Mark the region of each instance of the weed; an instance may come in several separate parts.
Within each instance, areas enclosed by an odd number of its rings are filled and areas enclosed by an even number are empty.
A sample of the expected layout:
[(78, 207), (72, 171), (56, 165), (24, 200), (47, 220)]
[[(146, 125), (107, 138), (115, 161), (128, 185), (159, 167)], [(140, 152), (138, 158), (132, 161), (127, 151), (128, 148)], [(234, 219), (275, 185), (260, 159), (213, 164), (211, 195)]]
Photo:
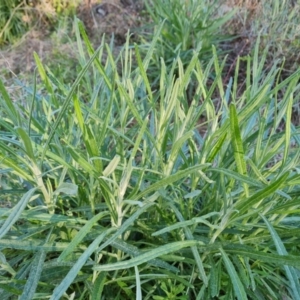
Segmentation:
[[(237, 93), (239, 58), (236, 64), (235, 75), (225, 87), (221, 76), (224, 62), (220, 64), (216, 50), (205, 68), (199, 61), (199, 52), (194, 52), (186, 67), (180, 57), (175, 58), (169, 70), (163, 58), (160, 65), (159, 88), (153, 91), (147, 72), (161, 34), (158, 30), (145, 57), (141, 57), (138, 47), (131, 48), (128, 41), (117, 59), (113, 58), (110, 47), (102, 43), (98, 50), (94, 51), (79, 22), (77, 29), (80, 55), (76, 80), (69, 85), (52, 75), (35, 55), (37, 67), (46, 93), (39, 94), (36, 88), (26, 95), (23, 104), (12, 101), (0, 81), (1, 119), (0, 157), (2, 189), (0, 193), (11, 196), (12, 208), (1, 206), (0, 257), (2, 265), (0, 283), (1, 300), (16, 297), (23, 299), (41, 298), (60, 299), (159, 299), (166, 296), (172, 299), (279, 299), (286, 297), (297, 299), (299, 291), (299, 231), (297, 214), (299, 210), (299, 130), (291, 122), (292, 105), (299, 100), (299, 71), (280, 82), (280, 67), (274, 65), (268, 73), (264, 71), (265, 55), (259, 60), (259, 43), (252, 58), (247, 59), (246, 87), (242, 93)], [(198, 82), (192, 99), (187, 97), (187, 88), (191, 80)], [(200, 131), (199, 117), (205, 115), (205, 131)], [(133, 68), (132, 61), (133, 51), (137, 60), (137, 67)], [(283, 121), (285, 125), (284, 131), (276, 132)], [(102, 64), (104, 48), (109, 53)], [(206, 85), (212, 74), (216, 74), (210, 85)], [(117, 65), (120, 60), (122, 68), (120, 76)], [(220, 106), (215, 106), (216, 94)], [(22, 190), (21, 197), (15, 193)]]

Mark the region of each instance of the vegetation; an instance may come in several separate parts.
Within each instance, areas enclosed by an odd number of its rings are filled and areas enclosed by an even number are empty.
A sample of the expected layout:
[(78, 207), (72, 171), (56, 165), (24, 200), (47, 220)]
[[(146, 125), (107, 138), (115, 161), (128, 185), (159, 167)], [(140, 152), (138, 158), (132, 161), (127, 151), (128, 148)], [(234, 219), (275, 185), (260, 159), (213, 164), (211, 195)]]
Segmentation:
[[(34, 84), (22, 89), (22, 98), (14, 100), (0, 79), (0, 224), (0, 299), (200, 299), (300, 299), (299, 220), (299, 172), (299, 123), (292, 121), (299, 107), (300, 70), (287, 74), (281, 61), (270, 59), (268, 47), (263, 48), (264, 37), (258, 37), (251, 55), (238, 57), (229, 65), (222, 46), (223, 38), (215, 40), (210, 26), (206, 38), (208, 47), (204, 52), (193, 44), (186, 46), (173, 34), (165, 36), (168, 30), (179, 30), (162, 21), (149, 3), (148, 8), (156, 25), (152, 38), (141, 37), (148, 45), (131, 44), (129, 35), (121, 51), (115, 56), (112, 43), (106, 44), (104, 37), (99, 48), (94, 49), (80, 21), (75, 19), (75, 28), (79, 56), (73, 81), (62, 72), (47, 67), (35, 53), (37, 69), (34, 73)], [(176, 15), (181, 24), (186, 24), (186, 16)], [(172, 54), (166, 44), (179, 45)], [(218, 18), (220, 23), (227, 21), (227, 16)], [(181, 0), (167, 1), (180, 5)], [(179, 34), (189, 42), (184, 35), (185, 29)], [(166, 46), (164, 55), (157, 57)]]
[(38, 22), (39, 26), (54, 25), (58, 18), (62, 13), (65, 15), (70, 14), (74, 14), (80, 0), (52, 0), (48, 1), (36, 0), (31, 0), (27, 1), (23, 0), (2, 0), (0, 4), (0, 45), (14, 42), (23, 35), (25, 34), (28, 29)]

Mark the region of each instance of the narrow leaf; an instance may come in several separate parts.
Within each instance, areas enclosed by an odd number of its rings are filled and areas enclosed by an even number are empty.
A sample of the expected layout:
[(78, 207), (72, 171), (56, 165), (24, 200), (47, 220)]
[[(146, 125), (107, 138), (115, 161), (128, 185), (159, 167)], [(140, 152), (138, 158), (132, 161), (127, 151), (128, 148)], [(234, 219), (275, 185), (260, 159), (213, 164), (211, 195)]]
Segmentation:
[(127, 269), (147, 262), (157, 257), (171, 253), (187, 247), (195, 246), (199, 244), (199, 242), (194, 240), (186, 240), (188, 241), (183, 241), (170, 243), (163, 246), (158, 247), (143, 254), (133, 258), (129, 260), (123, 261), (116, 263), (95, 266), (93, 269), (95, 270), (102, 271), (109, 271)]
[(293, 98), (292, 94), (291, 94), (288, 101), (286, 114), (285, 123), (285, 147), (284, 152), (282, 165), (284, 166), (286, 161), (287, 161), (289, 150), (290, 152), (291, 136), (291, 127), (292, 113), (293, 103)]
[(225, 140), (226, 140), (227, 135), (226, 131), (220, 138), (219, 137), (217, 141), (214, 145), (210, 151), (210, 153), (207, 159), (207, 162), (211, 163), (215, 157), (222, 147)]
[(244, 257), (248, 257), (252, 259), (260, 260), (268, 263), (272, 262), (275, 265), (287, 265), (295, 267), (300, 268), (300, 264), (299, 257), (295, 255), (281, 255), (254, 250), (253, 248), (239, 245), (227, 245), (223, 247), (225, 249), (227, 253), (231, 253), (239, 255)]
[(138, 47), (135, 43), (135, 52), (138, 65), (139, 69), (139, 71), (142, 77), (146, 87), (148, 94), (149, 99), (150, 97), (150, 102), (152, 102), (153, 95), (152, 91), (147, 75), (143, 64), (141, 58)]
[(70, 196), (76, 196), (78, 191), (78, 186), (72, 183), (66, 182), (64, 182), (60, 184), (54, 192), (55, 195), (57, 195), (61, 193), (63, 193)]
[(19, 250), (32, 251), (34, 252), (42, 250), (46, 252), (60, 252), (62, 251), (69, 246), (69, 243), (62, 243), (58, 242), (52, 243), (46, 243), (42, 240), (38, 241), (34, 240), (33, 241), (6, 239), (0, 239), (0, 247)]
[(273, 194), (276, 190), (281, 188), (281, 187), (285, 182), (289, 175), (288, 173), (283, 174), (281, 177), (271, 184), (262, 190), (259, 191), (249, 198), (244, 200), (245, 201), (240, 201), (236, 203), (235, 208), (238, 212), (240, 215), (244, 213), (250, 208), (262, 200), (268, 197)]
[(187, 221), (182, 221), (166, 227), (160, 230), (153, 233), (152, 232), (152, 236), (157, 236), (165, 233), (179, 228), (183, 228), (187, 226), (194, 225), (200, 223), (207, 225), (208, 227), (215, 228), (220, 228), (217, 226), (212, 224), (205, 219), (208, 218), (209, 218), (215, 215), (220, 215), (220, 213), (215, 212), (211, 212), (213, 213), (210, 213), (201, 217), (197, 217)]
[(76, 235), (69, 245), (60, 255), (57, 259), (58, 262), (66, 260), (67, 257), (74, 251), (77, 246), (83, 239), (91, 230), (94, 225), (101, 219), (105, 216), (109, 214), (110, 213), (106, 211), (98, 214), (88, 221), (80, 230)]
[(12, 101), (9, 96), (1, 79), (0, 77), (0, 93), (1, 93), (4, 100), (5, 101), (6, 111), (14, 125), (18, 125), (19, 123), (19, 116), (16, 110)]
[(225, 266), (231, 279), (231, 283), (233, 286), (235, 294), (238, 300), (248, 300), (247, 295), (238, 275), (235, 269), (233, 264), (230, 260), (228, 256), (225, 251), (221, 248), (218, 250), (220, 250)]
[(25, 169), (20, 166), (16, 161), (7, 157), (2, 153), (0, 151), (0, 158), (2, 165), (6, 166), (12, 169), (14, 173), (21, 177), (22, 178), (30, 182), (30, 181), (34, 180), (32, 178)]
[(44, 261), (46, 256), (46, 252), (42, 251), (41, 251), (36, 254), (36, 255), (33, 261), (28, 279), (27, 280), (22, 294), (19, 299), (20, 300), (32, 300), (38, 284), (41, 274), (43, 270)]
[(104, 232), (93, 241), (76, 262), (65, 277), (61, 282), (54, 290), (50, 300), (60, 300), (63, 295), (70, 285), (74, 280), (80, 270), (86, 262), (88, 259), (97, 248), (98, 246), (106, 235), (110, 233), (110, 232), (115, 229), (111, 228)]
[(139, 273), (138, 268), (137, 266), (134, 266), (135, 271), (136, 283), (136, 300), (142, 300), (141, 284), (140, 277)]
[(198, 171), (204, 168), (209, 166), (209, 164), (203, 164), (201, 165), (196, 165), (187, 169), (179, 171), (178, 172), (160, 180), (151, 185), (135, 197), (135, 199), (140, 199), (145, 196), (151, 192), (155, 191), (179, 180), (185, 177), (187, 177), (193, 173)]
[[(297, 273), (297, 272), (294, 267), (288, 266), (284, 266), (285, 272), (286, 270), (287, 277), (289, 280), (293, 298), (296, 299), (300, 299), (300, 290), (299, 279)], [(274, 228), (271, 224), (264, 216), (260, 214), (260, 215), (266, 224), (271, 234), (273, 240), (275, 244), (278, 254), (283, 255), (288, 255), (288, 252), (287, 252), (283, 243), (278, 234), (275, 230)]]
[[(208, 279), (204, 268), (203, 263), (198, 250), (196, 246), (194, 245), (190, 247), (192, 248), (191, 249), (197, 265), (201, 279), (203, 280), (204, 286), (208, 287)], [(177, 217), (181, 222), (185, 221), (181, 213), (173, 203), (170, 203), (171, 208), (174, 210)], [(194, 238), (192, 232), (188, 227), (184, 227), (184, 231), (187, 239), (189, 240), (193, 240)], [(210, 214), (214, 214), (213, 212)], [(208, 213), (207, 216), (209, 215)]]
[(102, 298), (102, 293), (103, 289), (106, 279), (107, 272), (101, 272), (98, 276), (93, 286), (93, 289), (92, 296), (91, 300), (98, 300)]
[[(244, 152), (242, 140), (240, 131), (239, 126), (238, 118), (235, 106), (232, 102), (230, 105), (230, 120), (231, 138), (232, 144), (234, 151), (235, 162), (236, 162), (238, 172), (242, 175), (246, 175), (247, 173), (246, 163), (244, 157)], [(246, 197), (248, 197), (249, 196), (248, 185), (245, 183), (243, 183), (245, 191)]]
[(107, 177), (108, 176), (114, 172), (118, 165), (120, 161), (120, 157), (119, 155), (115, 155), (115, 156), (110, 162), (104, 170), (103, 172), (103, 176)]
[(81, 71), (78, 75), (69, 92), (62, 106), (54, 124), (53, 125), (50, 133), (46, 142), (44, 146), (44, 150), (42, 154), (42, 158), (44, 157), (49, 145), (57, 130), (57, 128), (61, 122), (61, 121), (65, 114), (71, 101), (76, 90), (80, 82), (90, 66), (98, 55), (100, 48), (94, 53), (94, 54), (83, 69)]
[(7, 233), (14, 224), (16, 222), (17, 222), (23, 211), (26, 207), (31, 198), (37, 189), (38, 188), (32, 188), (20, 199), (18, 203), (11, 211), (8, 218), (6, 220), (2, 226), (0, 230), (0, 239)]
[(82, 168), (87, 172), (91, 174), (93, 174), (97, 171), (93, 168), (93, 165), (88, 162), (85, 158), (74, 149), (70, 147), (67, 147), (68, 150), (72, 157), (79, 165)]
[(131, 224), (137, 219), (140, 214), (141, 214), (149, 208), (155, 204), (153, 203), (150, 203), (146, 204), (137, 210), (133, 215), (129, 217), (115, 233), (104, 243), (98, 248), (98, 251), (100, 251), (109, 245), (113, 242), (126, 231)]

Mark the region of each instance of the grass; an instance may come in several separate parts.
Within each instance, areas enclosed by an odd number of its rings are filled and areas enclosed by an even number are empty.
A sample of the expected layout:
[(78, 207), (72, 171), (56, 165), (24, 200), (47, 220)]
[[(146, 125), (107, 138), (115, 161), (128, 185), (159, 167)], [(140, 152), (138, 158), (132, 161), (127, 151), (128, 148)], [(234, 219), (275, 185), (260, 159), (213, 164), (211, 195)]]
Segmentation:
[[(131, 46), (128, 39), (118, 57), (113, 56), (113, 47), (102, 42), (98, 49), (94, 50), (80, 23), (76, 22), (77, 41), (80, 55), (75, 80), (71, 82), (44, 65), (39, 57), (35, 56), (40, 83), (24, 90), (22, 101), (13, 101), (0, 81), (0, 165), (1, 226), (0, 231), (0, 291), (1, 299), (204, 299), (299, 299), (299, 293), (299, 142), (299, 127), (291, 122), (292, 111), (299, 103), (299, 70), (282, 79), (282, 65), (278, 63), (265, 70), (268, 49), (261, 53), (259, 39), (251, 56), (237, 59), (232, 77), (224, 84), (226, 60), (220, 60), (218, 50), (214, 46), (207, 64), (202, 64), (200, 48), (193, 51), (187, 64), (178, 54), (171, 63), (162, 59), (156, 74), (158, 81), (152, 82), (156, 48), (160, 46), (163, 24), (158, 28), (145, 54), (139, 45)], [(240, 67), (243, 62), (246, 66), (243, 89), (240, 85)]]
[(2, 0), (0, 6), (0, 46), (6, 45), (10, 45), (16, 42), (30, 29), (36, 26), (47, 33), (46, 27), (52, 28), (62, 15), (74, 15), (75, 11), (79, 4), (80, 0), (69, 0), (65, 1), (57, 0), (51, 0), (46, 3), (43, 1), (38, 0), (34, 1), (10, 0)]
[[(296, 1), (276, 1), (262, 2), (254, 0), (248, 0), (238, 1), (235, 0), (231, 1), (220, 1), (221, 6), (218, 12), (229, 11), (236, 8), (236, 13), (223, 28), (223, 33), (232, 34), (240, 38), (244, 43), (237, 43), (235, 51), (238, 53), (245, 43), (248, 43), (247, 48), (254, 46), (259, 35), (261, 39), (260, 46), (262, 50), (267, 47), (269, 48), (268, 59), (266, 64), (266, 68), (270, 68), (278, 60), (285, 60), (284, 74), (289, 75), (298, 69), (299, 61), (298, 49), (299, 45), (297, 41), (299, 40), (299, 24), (297, 20), (300, 10), (300, 4)], [(218, 16), (222, 16), (221, 12)]]
[[(204, 62), (211, 58), (211, 51), (212, 45), (219, 44), (230, 37), (221, 33), (221, 28), (227, 21), (231, 19), (235, 12), (235, 9), (221, 17), (215, 17), (216, 1), (202, 1), (168, 0), (152, 1), (148, 0), (144, 2), (150, 14), (154, 31), (163, 23), (155, 49), (153, 58), (153, 62), (159, 70), (160, 63), (160, 59), (163, 58), (167, 66), (172, 65), (173, 61), (179, 56), (184, 67), (188, 65), (193, 55), (194, 50), (199, 53), (199, 59)], [(152, 39), (150, 34), (150, 44)], [(156, 73), (153, 69), (151, 73)]]

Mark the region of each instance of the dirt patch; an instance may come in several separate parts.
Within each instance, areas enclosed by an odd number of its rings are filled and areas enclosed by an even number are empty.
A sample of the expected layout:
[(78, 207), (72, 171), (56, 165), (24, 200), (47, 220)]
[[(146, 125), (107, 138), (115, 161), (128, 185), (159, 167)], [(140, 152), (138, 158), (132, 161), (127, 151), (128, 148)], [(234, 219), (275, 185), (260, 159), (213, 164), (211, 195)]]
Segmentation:
[(90, 39), (95, 45), (99, 44), (103, 34), (105, 34), (110, 37), (113, 33), (114, 34), (116, 46), (119, 46), (124, 44), (128, 30), (133, 31), (141, 25), (140, 11), (142, 10), (143, 6), (141, 1), (126, 0), (116, 0), (104, 1), (99, 4), (97, 0), (92, 0), (89, 2), (79, 6), (77, 14), (78, 18), (83, 22)]
[[(42, 62), (46, 63), (51, 62), (60, 57), (66, 57), (66, 59), (75, 60), (77, 56), (77, 47), (75, 41), (74, 29), (67, 32), (63, 29), (58, 29), (50, 34), (43, 28), (39, 31), (36, 27), (22, 37), (18, 44), (0, 51), (0, 77), (5, 81), (13, 77), (18, 77), (23, 74), (28, 74), (32, 73), (36, 65), (33, 55), (36, 51)], [(81, 3), (77, 9), (76, 15), (83, 23), (87, 33), (92, 43), (95, 47), (99, 46), (104, 33), (109, 41), (111, 35), (114, 35), (115, 46), (118, 47), (124, 43), (128, 30), (136, 29), (141, 24), (140, 12), (142, 8), (142, 1), (124, 0), (113, 0), (101, 2), (100, 0), (89, 0)]]

